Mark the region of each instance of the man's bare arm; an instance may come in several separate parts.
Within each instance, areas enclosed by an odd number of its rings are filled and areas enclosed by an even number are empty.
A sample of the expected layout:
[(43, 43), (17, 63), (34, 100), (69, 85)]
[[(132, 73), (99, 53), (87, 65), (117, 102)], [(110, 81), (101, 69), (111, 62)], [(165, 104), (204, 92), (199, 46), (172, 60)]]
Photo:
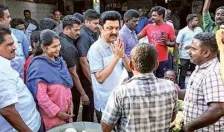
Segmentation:
[(15, 105), (13, 104), (11, 105), (10, 105), (1, 109), (0, 108), (0, 113), (5, 119), (6, 120), (7, 120), (10, 125), (18, 131), (21, 132), (32, 132), (32, 131), (25, 123), (21, 117), (18, 112), (15, 108)]
[(210, 4), (211, 4), (211, 0), (205, 0), (203, 8), (203, 13), (205, 13), (209, 12)]
[(69, 68), (69, 71), (72, 77), (75, 87), (79, 92), (81, 96), (81, 99), (83, 104), (88, 105), (90, 103), (89, 100), (89, 99), (84, 90), (82, 86), (76, 70), (76, 66)]
[(174, 38), (173, 40), (167, 41), (166, 40), (166, 45), (169, 47), (175, 47), (176, 45), (176, 40)]
[(138, 40), (139, 40), (147, 35), (143, 35), (141, 31), (137, 36)]
[(113, 128), (113, 126), (111, 125), (109, 125), (105, 123), (102, 121), (101, 120), (101, 124), (103, 132), (111, 132)]
[(132, 72), (131, 71), (129, 67), (129, 58), (125, 55), (126, 56), (122, 58), (123, 62), (123, 64), (125, 68), (128, 72)]
[(174, 62), (176, 65), (177, 61), (179, 52), (179, 48), (177, 43), (176, 42), (174, 49), (174, 58), (175, 62)]
[(186, 91), (185, 89), (181, 90), (178, 90), (178, 99), (183, 100), (184, 100)]
[(91, 84), (91, 74), (89, 66), (89, 64), (86, 57), (79, 57), (81, 67), (83, 72), (85, 76), (88, 80)]
[(208, 109), (200, 116), (188, 124), (185, 125), (184, 128), (187, 132), (190, 131), (194, 132), (193, 131), (210, 125), (211, 125), (218, 121), (220, 118), (224, 116), (224, 103), (209, 103), (208, 105)]

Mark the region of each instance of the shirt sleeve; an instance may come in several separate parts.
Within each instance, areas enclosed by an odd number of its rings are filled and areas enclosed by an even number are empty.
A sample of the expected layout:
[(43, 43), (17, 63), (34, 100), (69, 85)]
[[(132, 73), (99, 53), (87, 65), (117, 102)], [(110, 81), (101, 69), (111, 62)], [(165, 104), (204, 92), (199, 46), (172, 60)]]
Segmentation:
[(86, 35), (81, 35), (77, 41), (76, 45), (79, 55), (79, 57), (86, 57), (89, 49), (89, 43), (90, 43), (87, 37), (84, 36)]
[(26, 59), (27, 58), (29, 57), (29, 46), (30, 46), (27, 38), (25, 34), (23, 33), (21, 33), (21, 34), (23, 38), (23, 42), (21, 42), (23, 47), (23, 51)]
[(60, 109), (49, 97), (47, 93), (47, 84), (46, 84), (42, 82), (38, 82), (37, 95), (37, 99), (39, 107), (43, 109), (42, 110), (50, 117), (52, 117), (56, 116), (56, 115), (60, 110)]
[(170, 27), (169, 29), (170, 31), (168, 35), (168, 36), (170, 40), (174, 40), (175, 38), (175, 32), (174, 28), (171, 28), (173, 27), (169, 25)]
[(102, 116), (102, 121), (107, 124), (109, 125), (113, 125), (116, 124), (116, 123), (120, 117), (121, 101), (121, 96), (120, 96), (118, 91), (117, 93), (115, 89), (110, 96), (109, 98), (106, 106)]
[(198, 29), (198, 33), (202, 33), (203, 31), (201, 27), (198, 27), (197, 31)]
[(39, 26), (39, 25), (37, 21), (36, 20), (37, 30)]
[(10, 105), (14, 104), (18, 102), (18, 97), (16, 89), (17, 89), (17, 86), (15, 82), (11, 80), (0, 80), (0, 109), (1, 109)]
[(66, 48), (63, 46), (62, 46), (60, 51), (60, 55), (62, 56), (66, 63), (68, 68), (70, 68), (76, 66), (78, 62), (78, 53), (76, 51), (78, 50), (74, 51), (74, 49), (70, 48)]
[(176, 43), (179, 43), (180, 45), (183, 44), (183, 33), (181, 29), (178, 34), (176, 39)]
[(210, 32), (211, 28), (214, 24), (214, 21), (212, 20), (209, 12), (204, 13), (202, 14), (203, 20), (203, 27), (206, 32)]
[(148, 25), (144, 27), (142, 31), (140, 33), (145, 36), (147, 35), (147, 31), (149, 27), (149, 23)]
[(100, 53), (96, 48), (90, 48), (90, 49), (87, 56), (88, 58), (89, 63), (90, 67), (90, 69), (91, 73), (95, 73), (103, 70), (104, 69), (103, 58)]
[(205, 99), (206, 103), (215, 102), (224, 102), (224, 86), (223, 81), (222, 81), (220, 72), (216, 71), (212, 71), (214, 72), (208, 73), (210, 74), (206, 76), (203, 88), (203, 92)]

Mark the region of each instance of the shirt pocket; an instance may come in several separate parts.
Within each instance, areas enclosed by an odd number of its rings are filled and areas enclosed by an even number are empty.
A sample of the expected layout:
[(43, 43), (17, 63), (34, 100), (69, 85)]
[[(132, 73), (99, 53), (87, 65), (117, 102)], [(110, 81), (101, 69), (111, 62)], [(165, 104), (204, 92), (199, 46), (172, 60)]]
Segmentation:
[[(109, 65), (113, 59), (113, 55), (103, 58), (103, 62), (104, 66), (105, 67)], [(119, 59), (118, 63), (116, 64), (115, 69), (116, 69), (123, 66), (122, 59)], [(119, 67), (117, 67), (118, 64)]]
[(103, 61), (104, 67), (108, 66), (112, 60), (113, 59), (113, 55), (105, 57), (104, 56)]
[[(189, 84), (187, 85), (189, 86), (187, 90), (187, 95), (184, 96), (186, 96), (186, 100), (188, 100), (190, 102), (196, 103), (200, 100), (204, 100), (202, 88), (201, 81), (197, 80), (198, 79), (193, 79), (195, 80), (190, 80)], [(201, 80), (203, 78), (199, 79)]]

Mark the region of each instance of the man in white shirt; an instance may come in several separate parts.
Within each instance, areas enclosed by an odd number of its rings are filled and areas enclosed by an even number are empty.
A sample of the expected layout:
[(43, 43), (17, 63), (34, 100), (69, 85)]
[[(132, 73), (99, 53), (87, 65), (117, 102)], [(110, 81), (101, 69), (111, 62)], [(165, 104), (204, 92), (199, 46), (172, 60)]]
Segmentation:
[(55, 29), (55, 31), (57, 34), (61, 34), (59, 33), (63, 32), (63, 25), (61, 19), (61, 15), (60, 11), (56, 10), (54, 10), (53, 13), (53, 18), (57, 25)]
[[(25, 34), (21, 31), (16, 29), (10, 28), (11, 32), (11, 37), (12, 35), (14, 42), (15, 47), (16, 45), (15, 57), (11, 60), (11, 66), (19, 73), (21, 78), (25, 77), (24, 76), (24, 66), (26, 59), (29, 55), (29, 43)], [(7, 26), (8, 27), (12, 27), (10, 26), (11, 16), (8, 7), (4, 5), (0, 5), (0, 24)]]
[(113, 89), (118, 85), (121, 78), (122, 72), (124, 69), (129, 70), (128, 66), (129, 60), (125, 53), (124, 49), (124, 45), (121, 39), (122, 38), (117, 38), (119, 34), (119, 28), (121, 16), (120, 15), (117, 11), (107, 11), (103, 13), (102, 12), (100, 19), (100, 27), (101, 35), (96, 42), (93, 43), (90, 48), (87, 55), (90, 67), (92, 83), (93, 88), (94, 100), (94, 106), (98, 122), (101, 122), (100, 121), (108, 99)]
[(9, 28), (3, 25), (0, 25), (0, 132), (12, 132), (16, 131), (23, 132), (37, 132), (40, 128), (41, 121), (39, 112), (37, 111), (35, 102), (30, 92), (20, 77), (18, 72), (13, 69), (10, 64), (10, 60), (14, 59), (15, 57), (16, 46), (14, 45), (14, 41)]
[(177, 36), (177, 37), (176, 41), (179, 47), (180, 55), (180, 59), (181, 67), (180, 72), (179, 85), (181, 89), (185, 89), (185, 79), (187, 75), (188, 69), (190, 69), (191, 73), (193, 72), (195, 68), (195, 64), (191, 63), (190, 60), (190, 56), (188, 52), (188, 48), (191, 44), (194, 37), (196, 35), (199, 33), (203, 32), (203, 31), (198, 25), (198, 18), (196, 14), (189, 14), (186, 19), (187, 25), (187, 26), (180, 30)]

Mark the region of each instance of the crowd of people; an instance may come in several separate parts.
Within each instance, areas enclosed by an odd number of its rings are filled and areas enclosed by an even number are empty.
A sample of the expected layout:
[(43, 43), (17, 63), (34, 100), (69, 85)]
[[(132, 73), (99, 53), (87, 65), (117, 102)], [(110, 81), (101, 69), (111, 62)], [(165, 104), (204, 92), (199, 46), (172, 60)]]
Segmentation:
[[(127, 10), (122, 18), (118, 11), (106, 11), (101, 14), (92, 9), (88, 9), (84, 14), (76, 13), (72, 15), (67, 15), (62, 18), (59, 10), (53, 10), (53, 18), (44, 18), (38, 23), (32, 18), (30, 10), (24, 10), (25, 19), (15, 18), (11, 19), (7, 5), (0, 5), (0, 132), (10, 132), (14, 131), (27, 132), (44, 132), (62, 124), (76, 122), (79, 113), (80, 101), (82, 105), (82, 121), (94, 122), (94, 114), (101, 125), (103, 132), (145, 132), (170, 131), (170, 124), (175, 120), (178, 109), (178, 100), (184, 100), (184, 119), (182, 130), (187, 132), (202, 131), (224, 131), (224, 15), (224, 6), (217, 8), (215, 15), (215, 21), (212, 20), (209, 11), (211, 0), (205, 0), (203, 11), (203, 27), (199, 27), (197, 14), (189, 14), (186, 19), (187, 26), (178, 31), (170, 17), (171, 11), (161, 6), (155, 6), (150, 11), (150, 19), (143, 16), (142, 7)], [(186, 86), (186, 76), (190, 76)], [(123, 19), (123, 25), (120, 24)], [(178, 61), (180, 66), (178, 70)]]

